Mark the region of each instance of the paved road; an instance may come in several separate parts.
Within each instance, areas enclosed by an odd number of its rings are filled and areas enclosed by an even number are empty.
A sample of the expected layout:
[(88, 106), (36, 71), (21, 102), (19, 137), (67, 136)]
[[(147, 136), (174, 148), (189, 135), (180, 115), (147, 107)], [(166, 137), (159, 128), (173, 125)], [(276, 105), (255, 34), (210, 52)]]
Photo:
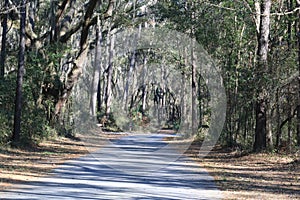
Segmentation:
[(186, 200), (201, 199), (221, 199), (221, 194), (214, 184), (213, 179), (204, 169), (200, 169), (196, 164), (188, 158), (180, 155), (177, 151), (167, 145), (162, 140), (163, 135), (137, 135), (133, 136), (127, 136), (117, 140), (97, 151), (88, 155), (72, 161), (67, 162), (57, 169), (48, 177), (42, 178), (38, 181), (21, 185), (8, 191), (0, 192), (0, 199), (11, 199), (18, 200), (22, 199), (31, 200), (53, 199), (58, 200), (72, 199), (89, 200), (94, 200), (98, 199), (107, 200), (121, 200), (125, 199), (138, 200), (177, 200), (182, 199)]

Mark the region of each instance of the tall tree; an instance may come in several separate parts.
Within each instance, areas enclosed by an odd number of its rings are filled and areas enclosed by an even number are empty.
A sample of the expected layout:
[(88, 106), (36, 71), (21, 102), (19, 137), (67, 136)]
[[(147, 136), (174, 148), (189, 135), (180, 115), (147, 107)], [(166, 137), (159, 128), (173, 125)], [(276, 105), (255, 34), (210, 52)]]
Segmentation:
[(97, 21), (96, 30), (96, 42), (95, 53), (94, 70), (93, 79), (91, 89), (90, 109), (90, 113), (92, 116), (96, 116), (97, 110), (97, 95), (100, 91), (98, 90), (100, 77), (101, 65), (101, 50), (102, 32), (101, 25), (99, 17), (98, 17)]
[[(298, 102), (297, 109), (297, 146), (299, 146), (300, 148), (300, 12), (299, 10), (298, 17), (298, 34), (297, 32), (298, 38), (298, 100), (297, 104)], [(297, 6), (300, 6), (300, 4), (298, 0), (297, 2)]]
[[(80, 49), (73, 63), (73, 66), (66, 78), (67, 79), (63, 85), (60, 89), (59, 96), (57, 102), (55, 106), (55, 114), (56, 116), (60, 116), (65, 105), (71, 93), (74, 86), (77, 82), (82, 72), (82, 68), (88, 52), (89, 41), (88, 40), (90, 26), (95, 24), (95, 20), (98, 18), (93, 17), (94, 11), (100, 1), (98, 0), (89, 0), (88, 6), (85, 13), (84, 17), (83, 22), (79, 24), (82, 28), (80, 38)], [(66, 40), (67, 37), (62, 36), (60, 40), (62, 41)], [(72, 31), (71, 29), (70, 34), (73, 34), (73, 30)], [(75, 30), (78, 28), (77, 27), (73, 29)], [(69, 33), (65, 34), (69, 35)]]
[(112, 83), (113, 73), (113, 68), (114, 62), (113, 64), (114, 54), (114, 49), (115, 35), (110, 33), (109, 40), (110, 40), (109, 43), (108, 61), (107, 76), (106, 94), (105, 100), (106, 108), (106, 113), (107, 117), (111, 112), (112, 94), (113, 87)]
[(255, 135), (255, 139), (253, 149), (255, 151), (259, 151), (264, 150), (267, 146), (267, 139), (266, 141), (267, 133), (267, 126), (267, 121), (268, 109), (270, 109), (268, 105), (268, 92), (266, 86), (265, 80), (269, 70), (268, 65), (269, 38), (270, 34), (270, 22), (271, 0), (262, 0), (260, 5), (260, 9), (259, 20), (260, 18), (259, 27), (259, 31), (257, 39), (258, 39), (257, 60), (257, 80), (259, 83), (259, 87), (257, 91), (256, 108), (256, 120)]
[(17, 82), (16, 93), (15, 104), (14, 125), (13, 136), (12, 140), (13, 144), (18, 144), (19, 140), (20, 142), (21, 124), (22, 103), (22, 98), (23, 94), (22, 90), (23, 84), (23, 79), (25, 71), (25, 45), (26, 33), (25, 29), (26, 25), (26, 0), (22, 0), (21, 2), (20, 9), (20, 16), (21, 14), (20, 23), (20, 35), (19, 50), (18, 63)]
[(9, 1), (7, 0), (5, 0), (4, 4), (5, 12), (2, 22), (2, 39), (1, 46), (0, 63), (0, 77), (4, 77), (5, 71), (5, 67), (6, 49), (6, 45), (8, 25), (7, 26), (8, 14), (8, 9)]

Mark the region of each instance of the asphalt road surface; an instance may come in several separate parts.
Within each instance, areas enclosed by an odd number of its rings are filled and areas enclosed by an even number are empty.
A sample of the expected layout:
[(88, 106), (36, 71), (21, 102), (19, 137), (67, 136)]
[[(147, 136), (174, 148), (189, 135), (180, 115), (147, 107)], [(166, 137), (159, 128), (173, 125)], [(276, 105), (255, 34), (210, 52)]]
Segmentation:
[(164, 135), (159, 134), (153, 135), (135, 135), (127, 136), (113, 141), (109, 144), (95, 152), (87, 155), (75, 160), (69, 161), (53, 171), (49, 176), (42, 178), (38, 181), (21, 184), (9, 190), (0, 192), (0, 199), (21, 200), (19, 199), (34, 200), (50, 199), (59, 200), (71, 199), (90, 200), (121, 200), (125, 199), (138, 200), (179, 200), (222, 199), (221, 193), (217, 188), (211, 176), (203, 169), (190, 159), (182, 155), (173, 148), (169, 147), (163, 140)]

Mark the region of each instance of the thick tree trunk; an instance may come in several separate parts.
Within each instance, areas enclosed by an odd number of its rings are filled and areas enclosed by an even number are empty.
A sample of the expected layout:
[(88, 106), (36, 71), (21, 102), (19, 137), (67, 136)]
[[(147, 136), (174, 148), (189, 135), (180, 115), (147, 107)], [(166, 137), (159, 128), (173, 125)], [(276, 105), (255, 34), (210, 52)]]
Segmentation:
[[(2, 77), (3, 79), (5, 72), (5, 67), (6, 49), (6, 40), (8, 27), (7, 25), (8, 13), (5, 13), (3, 17), (2, 24), (2, 39), (1, 46), (0, 63), (0, 77)], [(8, 9), (9, 1), (7, 0), (5, 0), (4, 4), (4, 8)]]
[(16, 93), (15, 103), (14, 124), (14, 128), (13, 132), (12, 141), (14, 145), (17, 145), (20, 140), (21, 126), (21, 121), (22, 101), (22, 95), (23, 79), (25, 71), (25, 43), (26, 35), (25, 31), (26, 21), (26, 0), (22, 0), (21, 2), (21, 6), (20, 33), (19, 53), (18, 64), (17, 84)]
[(81, 35), (80, 40), (80, 50), (73, 64), (73, 67), (67, 77), (67, 80), (64, 81), (64, 84), (60, 90), (58, 99), (55, 106), (55, 116), (58, 117), (60, 116), (65, 105), (71, 93), (74, 86), (77, 82), (82, 72), (82, 68), (84, 61), (85, 61), (88, 50), (88, 41), (89, 29), (91, 25), (92, 17), (95, 8), (99, 0), (90, 0), (84, 17), (84, 21), (82, 25)]
[(264, 99), (260, 99), (257, 103), (256, 101), (256, 119), (255, 136), (255, 140), (253, 150), (257, 152), (265, 149), (266, 147), (266, 102)]
[(267, 144), (266, 137), (268, 131), (267, 128), (267, 116), (268, 112), (267, 109), (270, 109), (268, 105), (268, 93), (266, 88), (265, 77), (268, 73), (269, 69), (268, 68), (268, 56), (269, 44), (270, 24), (270, 20), (271, 0), (263, 0), (261, 4), (260, 23), (258, 37), (258, 41), (257, 64), (257, 77), (259, 82), (258, 84), (260, 88), (257, 90), (256, 111), (256, 120), (255, 135), (255, 139), (254, 143), (253, 150), (257, 152), (266, 149)]

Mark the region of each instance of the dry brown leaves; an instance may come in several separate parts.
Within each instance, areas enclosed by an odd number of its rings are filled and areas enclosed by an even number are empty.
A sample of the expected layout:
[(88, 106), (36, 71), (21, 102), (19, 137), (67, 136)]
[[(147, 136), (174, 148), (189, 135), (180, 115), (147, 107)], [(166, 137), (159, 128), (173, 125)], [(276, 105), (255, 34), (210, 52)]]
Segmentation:
[[(39, 177), (47, 175), (51, 170), (57, 167), (64, 162), (71, 159), (77, 158), (84, 155), (93, 150), (101, 148), (102, 143), (94, 144), (87, 144), (87, 142), (92, 140), (84, 140), (78, 141), (62, 137), (41, 143), (37, 146), (24, 149), (17, 149), (0, 147), (0, 191), (9, 188), (12, 184), (19, 183), (26, 181), (33, 181), (38, 179)], [(99, 133), (98, 137), (103, 137), (103, 138), (108, 139), (114, 139), (120, 137), (120, 135), (105, 133)], [(83, 139), (87, 136), (80, 135), (79, 138)], [(98, 141), (102, 141), (99, 138)]]
[(214, 177), (217, 184), (224, 194), (225, 199), (258, 199), (265, 200), (272, 199), (281, 200), (300, 199), (300, 163), (295, 161), (294, 157), (285, 155), (261, 153), (262, 154), (254, 154), (242, 155), (238, 152), (225, 151), (221, 149), (216, 149), (204, 158), (199, 158), (199, 145), (195, 144), (190, 147), (190, 148), (185, 154), (192, 157)]

